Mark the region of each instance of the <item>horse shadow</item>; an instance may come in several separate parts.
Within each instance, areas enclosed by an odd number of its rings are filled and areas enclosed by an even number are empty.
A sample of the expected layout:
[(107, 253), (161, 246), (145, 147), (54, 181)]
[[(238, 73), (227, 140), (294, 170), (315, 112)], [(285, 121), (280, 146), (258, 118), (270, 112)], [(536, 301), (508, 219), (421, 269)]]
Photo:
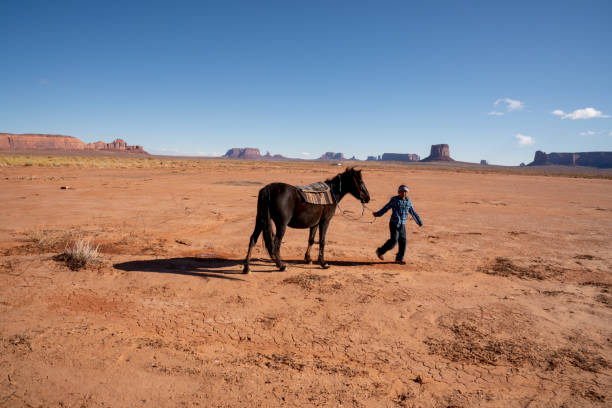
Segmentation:
[(131, 261), (115, 264), (113, 268), (129, 272), (149, 272), (201, 277), (204, 278), (214, 278), (241, 281), (245, 280), (237, 277), (229, 276), (241, 274), (241, 269), (235, 270), (228, 269), (244, 264), (244, 259), (237, 260), (213, 257), (202, 258), (194, 257), (184, 257), (182, 258), (156, 259)]
[[(242, 268), (244, 264), (244, 259), (230, 259), (219, 257), (208, 257), (204, 258), (192, 257), (184, 257), (182, 258), (155, 259), (131, 261), (119, 263), (113, 265), (116, 269), (128, 272), (142, 272), (161, 273), (178, 275), (193, 276), (205, 278), (214, 278), (241, 281), (245, 280), (231, 275), (242, 275)], [(253, 259), (253, 265), (259, 268), (256, 270), (251, 271), (255, 273), (267, 273), (280, 272), (271, 260)], [(369, 266), (377, 264), (391, 263), (393, 262), (367, 261), (338, 261), (330, 260), (326, 262), (331, 266)], [(299, 269), (321, 270), (320, 266), (315, 262), (308, 264), (301, 260), (285, 260), (286, 263)], [(263, 266), (268, 267), (265, 269), (258, 269)]]

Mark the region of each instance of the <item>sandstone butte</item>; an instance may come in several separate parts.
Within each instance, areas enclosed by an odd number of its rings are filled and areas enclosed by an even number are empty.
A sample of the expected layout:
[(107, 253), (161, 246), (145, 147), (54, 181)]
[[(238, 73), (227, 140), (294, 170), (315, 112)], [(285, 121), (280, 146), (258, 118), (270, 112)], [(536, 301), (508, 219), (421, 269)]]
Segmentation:
[(448, 144), (438, 144), (431, 146), (430, 156), (420, 161), (423, 162), (438, 161), (454, 161), (450, 156), (450, 150)]
[(0, 150), (9, 151), (71, 151), (120, 152), (148, 154), (141, 146), (131, 146), (121, 139), (117, 139), (110, 143), (107, 143), (99, 141), (94, 143), (86, 143), (72, 136), (43, 134), (18, 134), (0, 133)]

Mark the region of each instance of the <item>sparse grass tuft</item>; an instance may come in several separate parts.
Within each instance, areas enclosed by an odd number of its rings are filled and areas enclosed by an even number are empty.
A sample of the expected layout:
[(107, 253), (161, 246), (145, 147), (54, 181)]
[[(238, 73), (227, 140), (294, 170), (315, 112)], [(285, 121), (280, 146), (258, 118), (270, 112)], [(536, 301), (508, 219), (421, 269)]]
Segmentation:
[(69, 268), (76, 271), (99, 261), (98, 246), (91, 245), (89, 241), (83, 239), (79, 239), (71, 246), (67, 246), (65, 252), (55, 257), (56, 260), (65, 262)]
[(36, 229), (27, 234), (27, 240), (37, 249), (41, 251), (47, 251), (53, 249), (57, 245), (60, 240), (54, 232), (49, 230), (40, 229)]

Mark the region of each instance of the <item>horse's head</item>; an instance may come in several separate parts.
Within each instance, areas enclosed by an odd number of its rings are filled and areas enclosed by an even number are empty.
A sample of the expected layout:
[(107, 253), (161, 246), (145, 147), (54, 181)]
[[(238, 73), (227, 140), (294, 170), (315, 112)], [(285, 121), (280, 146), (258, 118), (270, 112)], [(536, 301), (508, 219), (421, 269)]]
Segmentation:
[(356, 170), (353, 168), (348, 168), (343, 175), (346, 181), (346, 185), (350, 186), (349, 193), (359, 200), (363, 203), (368, 203), (370, 200), (370, 196), (368, 191), (362, 178), (361, 170)]

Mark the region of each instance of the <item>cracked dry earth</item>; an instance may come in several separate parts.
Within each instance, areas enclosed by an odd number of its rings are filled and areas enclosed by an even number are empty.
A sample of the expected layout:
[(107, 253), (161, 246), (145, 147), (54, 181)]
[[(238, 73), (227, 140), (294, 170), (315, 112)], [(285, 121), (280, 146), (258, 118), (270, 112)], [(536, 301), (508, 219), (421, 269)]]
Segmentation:
[[(281, 253), (289, 262), (288, 272), (277, 272), (258, 242), (251, 275), (239, 274), (254, 221), (257, 190), (273, 180), (302, 185), (332, 176), (339, 170), (327, 164), (211, 161), (196, 169), (88, 169), (17, 167), (0, 170), (0, 407), (274, 406), (437, 407), (559, 407), (610, 406), (612, 399), (612, 232), (612, 180), (439, 171), (403, 166), (364, 166), (363, 175), (372, 196), (371, 208), (381, 208), (400, 183), (406, 183), (425, 227), (409, 224), (407, 266), (377, 260), (373, 250), (387, 238), (387, 216), (372, 223), (368, 214), (358, 222), (336, 215), (329, 229), (326, 253), (332, 267), (326, 270), (302, 263), (308, 231), (288, 230)], [(99, 245), (100, 261), (75, 272), (53, 258), (78, 237)], [(359, 202), (346, 196), (342, 207), (355, 217), (361, 214)]]

